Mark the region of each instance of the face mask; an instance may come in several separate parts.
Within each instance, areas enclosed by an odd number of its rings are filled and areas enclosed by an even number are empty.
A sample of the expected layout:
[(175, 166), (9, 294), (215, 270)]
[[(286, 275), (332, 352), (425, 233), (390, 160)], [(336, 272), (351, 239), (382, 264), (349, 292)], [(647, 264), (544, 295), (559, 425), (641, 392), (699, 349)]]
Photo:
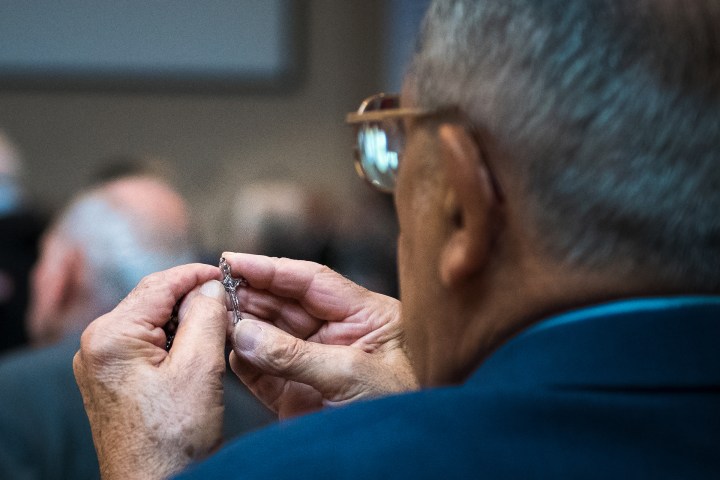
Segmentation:
[(20, 206), (22, 196), (20, 187), (12, 177), (6, 176), (0, 176), (0, 215), (5, 215), (17, 210)]

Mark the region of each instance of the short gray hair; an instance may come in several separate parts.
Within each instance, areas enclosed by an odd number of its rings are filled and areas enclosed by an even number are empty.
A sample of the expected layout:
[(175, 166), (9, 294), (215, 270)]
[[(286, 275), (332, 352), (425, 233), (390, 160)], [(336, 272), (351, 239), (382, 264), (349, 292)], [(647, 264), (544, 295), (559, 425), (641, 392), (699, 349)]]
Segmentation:
[(428, 12), (412, 72), (417, 104), (425, 108), (460, 107), (480, 126), (496, 136), (513, 159), (509, 168), (523, 179), (539, 239), (548, 253), (569, 264), (597, 268), (622, 268), (625, 273), (647, 275), (676, 285), (708, 290), (720, 288), (720, 55), (720, 3), (713, 0), (436, 0)]

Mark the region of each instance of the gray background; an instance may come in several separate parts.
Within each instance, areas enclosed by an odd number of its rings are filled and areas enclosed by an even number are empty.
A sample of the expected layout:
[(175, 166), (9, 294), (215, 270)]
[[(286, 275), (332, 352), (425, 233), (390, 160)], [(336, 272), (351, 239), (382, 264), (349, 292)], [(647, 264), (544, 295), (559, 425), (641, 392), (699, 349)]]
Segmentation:
[[(378, 91), (399, 88), (399, 80), (412, 47), (419, 17), (427, 1), (397, 0), (309, 0), (304, 28), (301, 73), (290, 88), (274, 92), (212, 93), (144, 93), (116, 91), (73, 91), (0, 89), (0, 126), (22, 150), (25, 161), (25, 179), (31, 201), (47, 211), (65, 202), (109, 156), (123, 154), (150, 156), (168, 164), (181, 191), (193, 206), (195, 219), (210, 245), (223, 207), (234, 190), (253, 179), (288, 178), (323, 189), (352, 215), (352, 203), (369, 195), (368, 190), (357, 178), (352, 167), (352, 132), (343, 123), (345, 113), (355, 109), (364, 97)], [(216, 0), (213, 5), (225, 4), (232, 11), (233, 0)]]

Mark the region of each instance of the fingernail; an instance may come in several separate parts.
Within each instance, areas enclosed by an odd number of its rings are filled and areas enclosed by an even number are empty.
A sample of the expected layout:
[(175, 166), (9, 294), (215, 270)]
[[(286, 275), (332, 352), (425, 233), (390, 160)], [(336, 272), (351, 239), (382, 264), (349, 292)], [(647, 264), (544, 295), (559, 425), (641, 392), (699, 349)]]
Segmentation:
[(234, 339), (235, 337), (235, 345), (237, 349), (242, 352), (253, 352), (257, 346), (261, 341), (264, 334), (263, 330), (252, 321), (244, 320), (239, 322), (235, 328)]
[(223, 286), (219, 281), (215, 280), (211, 280), (204, 283), (201, 287), (199, 292), (205, 296), (219, 300), (224, 302), (225, 298), (225, 290)]

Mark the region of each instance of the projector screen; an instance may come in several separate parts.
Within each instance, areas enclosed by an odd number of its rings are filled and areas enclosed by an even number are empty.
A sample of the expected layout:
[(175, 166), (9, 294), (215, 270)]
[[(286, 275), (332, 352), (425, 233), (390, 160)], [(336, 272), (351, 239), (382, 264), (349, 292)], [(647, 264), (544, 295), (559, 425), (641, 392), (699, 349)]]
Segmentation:
[(0, 88), (122, 89), (141, 90), (178, 89), (200, 91), (219, 89), (261, 89), (287, 86), (298, 69), (300, 20), (303, 2), (294, 0), (64, 0), (1, 0), (0, 5)]

